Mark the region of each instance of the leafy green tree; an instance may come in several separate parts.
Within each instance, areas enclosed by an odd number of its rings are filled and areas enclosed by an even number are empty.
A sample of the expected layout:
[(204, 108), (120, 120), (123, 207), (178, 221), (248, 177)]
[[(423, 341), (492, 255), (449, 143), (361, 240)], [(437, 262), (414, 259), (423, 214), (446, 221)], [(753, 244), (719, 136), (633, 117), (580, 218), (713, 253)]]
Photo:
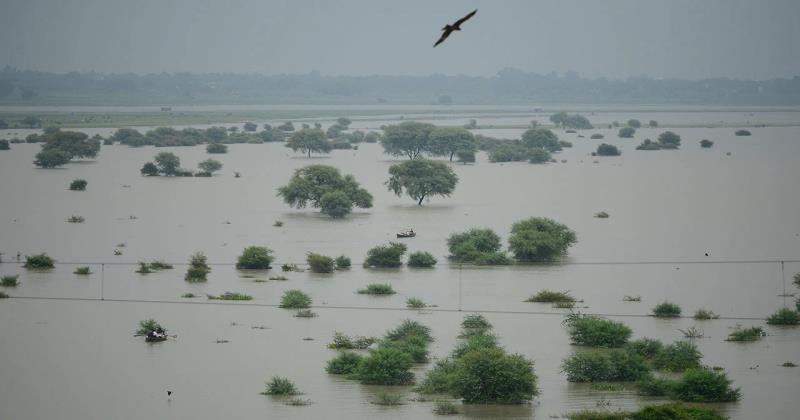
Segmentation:
[(381, 136), (379, 132), (371, 131), (364, 135), (364, 142), (369, 143), (375, 143), (381, 140)]
[(518, 261), (550, 261), (565, 254), (570, 246), (577, 242), (576, 234), (566, 226), (548, 218), (534, 217), (517, 222), (512, 225), (511, 234), (509, 238), (509, 249)]
[(460, 151), (472, 151), (476, 150), (475, 142), (472, 133), (465, 129), (460, 127), (437, 127), (430, 133), (429, 142), (429, 150), (432, 155), (437, 156), (449, 156), (449, 160), (452, 161), (455, 154)]
[(499, 236), (495, 232), (490, 229), (477, 229), (473, 228), (465, 232), (451, 234), (447, 240), (447, 244), (450, 252), (450, 258), (458, 262), (472, 263), (482, 265), (504, 265), (509, 263), (507, 256), (501, 250), (501, 241)]
[(44, 168), (53, 168), (65, 165), (70, 162), (71, 156), (68, 152), (55, 149), (49, 150), (41, 150), (35, 157), (34, 164), (39, 167)]
[(421, 158), (416, 158), (408, 161), (393, 165), (389, 169), (390, 178), (386, 183), (388, 189), (394, 192), (397, 196), (401, 196), (404, 190), (406, 194), (415, 200), (420, 206), (424, 199), (433, 195), (449, 196), (453, 191), (458, 181), (458, 177), (449, 166), (441, 162), (437, 162)]
[(480, 348), (466, 353), (456, 360), (456, 370), (453, 390), (455, 395), (462, 398), (465, 403), (520, 403), (531, 400), (538, 394), (537, 379), (533, 369), (533, 362), (518, 354), (509, 355), (499, 348)]
[(289, 139), (286, 143), (286, 147), (290, 148), (294, 151), (300, 150), (307, 154), (310, 158), (312, 152), (317, 153), (329, 153), (331, 149), (331, 145), (327, 140), (325, 134), (319, 129), (301, 129), (291, 135)]
[(286, 133), (276, 128), (270, 128), (272, 129), (267, 129), (257, 134), (263, 142), (280, 142), (284, 141), (286, 137)]
[(238, 269), (267, 269), (271, 268), (271, 262), (273, 261), (272, 250), (266, 247), (258, 246), (250, 246), (245, 248), (240, 256), (238, 257), (236, 267)]
[(655, 120), (650, 120), (648, 124), (649, 127), (653, 128), (658, 127), (658, 122)]
[(121, 144), (130, 144), (132, 139), (143, 138), (143, 135), (138, 131), (134, 129), (128, 128), (119, 128), (111, 137), (112, 140), (120, 143)]
[(634, 135), (636, 131), (633, 127), (623, 127), (621, 128), (620, 128), (618, 133), (618, 137), (623, 138), (632, 138)]
[(430, 252), (419, 251), (409, 254), (407, 265), (410, 267), (417, 267), (424, 268), (433, 267), (437, 263), (436, 259)]
[(60, 150), (69, 154), (71, 158), (94, 158), (100, 150), (101, 144), (98, 139), (90, 139), (86, 133), (70, 131), (61, 131), (57, 129), (47, 131), (44, 135), (45, 144), (43, 146), (43, 150)]
[(627, 123), (628, 126), (637, 129), (639, 129), (642, 125), (640, 121), (636, 119), (629, 119)]
[(534, 148), (536, 147), (544, 149), (550, 152), (554, 152), (562, 149), (558, 141), (558, 137), (551, 130), (544, 128), (532, 128), (524, 132), (522, 136), (522, 144), (529, 148)]
[(568, 114), (565, 112), (558, 112), (558, 113), (551, 115), (549, 118), (552, 123), (557, 126), (563, 126), (568, 118)]
[(358, 367), (356, 375), (362, 383), (368, 384), (385, 385), (405, 385), (413, 382), (414, 375), (410, 370), (413, 364), (413, 360), (412, 356), (405, 352), (395, 348), (385, 347), (381, 347), (376, 350), (372, 350), (368, 356), (362, 360)]
[(338, 125), (339, 124), (333, 124), (327, 129), (326, 133), (326, 137), (329, 139), (334, 139), (339, 137), (342, 133), (344, 129), (343, 127)]
[(368, 267), (391, 268), (400, 267), (402, 264), (402, 257), (405, 253), (407, 249), (406, 245), (401, 243), (391, 242), (387, 245), (382, 245), (374, 247), (368, 251), (367, 256), (365, 260), (364, 265)]
[(353, 206), (364, 208), (372, 208), (372, 195), (361, 187), (352, 175), (342, 176), (337, 168), (325, 165), (311, 165), (304, 168), (298, 169), (287, 185), (278, 188), (278, 194), (288, 205), (301, 209), (309, 205), (316, 208), (321, 208), (322, 213), (334, 217), (342, 217), (350, 212)]
[(515, 162), (528, 160), (530, 157), (530, 149), (525, 146), (520, 142), (515, 140), (510, 140), (508, 141), (503, 141), (492, 146), (489, 150), (488, 156), (490, 162)]
[(212, 159), (209, 159), (202, 161), (198, 164), (198, 168), (203, 172), (208, 174), (212, 174), (217, 171), (221, 169), (223, 165), (219, 161)]
[(432, 124), (409, 121), (394, 125), (390, 125), (384, 128), (384, 135), (381, 141), (383, 147), (386, 153), (395, 156), (406, 156), (410, 159), (414, 159), (424, 152), (429, 151), (430, 147), (429, 142), (431, 133), (436, 127)]
[(173, 153), (169, 152), (160, 152), (154, 158), (156, 166), (158, 167), (159, 173), (163, 174), (167, 176), (173, 176), (179, 173), (180, 167), (180, 160), (178, 156)]
[(714, 142), (710, 140), (706, 139), (704, 139), (700, 141), (700, 144), (702, 148), (710, 148), (713, 146)]
[(662, 149), (675, 149), (679, 148), (681, 141), (681, 137), (675, 133), (670, 131), (665, 131), (658, 136), (658, 142)]
[(155, 176), (159, 175), (159, 170), (157, 166), (153, 163), (152, 162), (148, 162), (143, 165), (143, 166), (140, 171), (141, 174), (145, 176)]

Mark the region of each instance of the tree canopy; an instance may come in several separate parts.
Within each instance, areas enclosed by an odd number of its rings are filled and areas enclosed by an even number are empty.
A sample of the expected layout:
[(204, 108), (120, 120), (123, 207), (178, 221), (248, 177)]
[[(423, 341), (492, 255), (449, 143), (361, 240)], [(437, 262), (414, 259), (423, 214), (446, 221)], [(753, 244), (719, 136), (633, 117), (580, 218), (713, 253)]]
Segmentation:
[(567, 249), (577, 241), (576, 233), (566, 226), (548, 218), (534, 217), (517, 222), (512, 225), (511, 234), (509, 238), (509, 249), (514, 255), (517, 260), (532, 262), (550, 261), (566, 253)]
[(320, 129), (311, 128), (307, 129), (302, 129), (292, 134), (286, 143), (286, 147), (290, 148), (294, 151), (300, 150), (307, 154), (309, 158), (312, 152), (317, 153), (329, 153), (331, 149), (331, 146), (327, 139), (325, 133)]
[(471, 132), (461, 127), (437, 127), (430, 133), (429, 146), (429, 150), (432, 155), (437, 156), (448, 156), (451, 162), (454, 156), (457, 152), (463, 151), (467, 152), (476, 150), (474, 138)]
[(180, 169), (180, 160), (178, 156), (173, 153), (169, 152), (160, 152), (154, 157), (155, 164), (159, 170), (159, 172), (165, 175), (170, 176), (176, 175)]
[(381, 142), (386, 153), (395, 156), (406, 156), (410, 159), (414, 159), (424, 152), (429, 150), (430, 133), (436, 128), (433, 124), (409, 121), (394, 125), (390, 125), (384, 128), (384, 135)]
[(416, 158), (408, 161), (393, 165), (389, 169), (390, 178), (386, 183), (387, 187), (399, 197), (405, 192), (410, 197), (417, 201), (420, 206), (424, 199), (433, 195), (449, 196), (453, 191), (458, 181), (458, 177), (447, 164), (422, 158)]
[(308, 205), (321, 209), (321, 213), (334, 217), (342, 217), (350, 213), (353, 206), (364, 208), (372, 208), (372, 196), (369, 192), (362, 188), (352, 175), (342, 176), (337, 168), (325, 165), (312, 165), (296, 170), (288, 184), (278, 189), (278, 194), (288, 204), (299, 209), (304, 208)]
[(532, 148), (536, 147), (544, 149), (550, 152), (553, 152), (561, 150), (561, 146), (558, 141), (558, 137), (551, 130), (544, 128), (532, 128), (523, 133), (522, 138), (522, 143), (527, 147)]

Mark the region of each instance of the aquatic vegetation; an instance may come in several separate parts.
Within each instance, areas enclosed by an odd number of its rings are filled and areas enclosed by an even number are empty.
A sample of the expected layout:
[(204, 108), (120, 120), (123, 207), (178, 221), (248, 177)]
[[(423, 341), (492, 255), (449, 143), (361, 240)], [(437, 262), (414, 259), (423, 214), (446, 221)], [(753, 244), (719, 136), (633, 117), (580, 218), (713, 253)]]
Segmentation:
[(437, 262), (436, 258), (428, 252), (418, 251), (409, 254), (407, 264), (409, 267), (426, 268), (433, 267)]
[(464, 232), (451, 234), (448, 238), (447, 242), (450, 254), (450, 258), (458, 262), (471, 263), (476, 263), (481, 260), (490, 264), (495, 259), (498, 263), (509, 264), (508, 258), (500, 251), (501, 247), (501, 241), (499, 236), (495, 232), (490, 229), (478, 229), (474, 228)]
[[(304, 209), (307, 205), (320, 209), (321, 213), (334, 218), (344, 217), (351, 212), (353, 207), (366, 208), (371, 208), (373, 197), (366, 189), (362, 188), (352, 175), (342, 176), (336, 167), (325, 165), (312, 165), (296, 170), (288, 184), (279, 188), (278, 193), (285, 203), (298, 209)], [(325, 146), (329, 148), (329, 143), (323, 136), (322, 141)], [(299, 134), (308, 131), (303, 129)], [(323, 135), (319, 129), (318, 135)]]
[(377, 350), (370, 351), (370, 354), (361, 361), (355, 374), (362, 383), (380, 385), (407, 385), (413, 382), (414, 375), (410, 370), (413, 364), (413, 360), (412, 356), (398, 349), (394, 348), (379, 347)]
[(351, 266), (351, 259), (346, 256), (342, 255), (338, 257), (335, 260), (336, 269), (349, 269)]
[(641, 296), (636, 295), (636, 296), (629, 295), (625, 295), (622, 300), (625, 302), (641, 302)]
[(714, 142), (710, 140), (706, 139), (704, 139), (700, 141), (700, 146), (703, 148), (710, 148), (713, 146)]
[(284, 222), (279, 220), (277, 220), (273, 223), (273, 227), (282, 227), (284, 224)]
[(599, 156), (620, 156), (621, 154), (620, 150), (615, 146), (607, 143), (603, 143), (598, 146), (596, 153)]
[(653, 316), (658, 317), (666, 318), (671, 317), (680, 317), (681, 313), (681, 308), (676, 304), (669, 302), (665, 301), (655, 306), (652, 310)]
[(642, 357), (622, 350), (610, 350), (606, 351), (581, 351), (573, 354), (562, 362), (562, 370), (567, 376), (568, 382), (617, 382), (634, 381), (644, 378), (649, 372), (649, 368)]
[(594, 217), (597, 218), (609, 218), (610, 216), (607, 212), (603, 211), (601, 211), (599, 212), (594, 214)]
[(599, 133), (595, 133), (590, 136), (590, 139), (603, 139), (604, 137), (604, 135)]
[(700, 362), (702, 355), (694, 343), (687, 341), (677, 341), (672, 344), (664, 347), (658, 352), (652, 360), (653, 367), (657, 369), (677, 372), (684, 371), (691, 368), (697, 368), (701, 366)]
[(527, 262), (542, 262), (551, 261), (566, 254), (568, 248), (577, 242), (577, 235), (566, 226), (548, 218), (533, 217), (513, 223), (509, 240), (509, 249), (517, 260)]
[(273, 276), (269, 277), (269, 280), (276, 281), (286, 281), (289, 279), (285, 276), (280, 275), (276, 276)]
[(139, 326), (136, 332), (136, 335), (147, 335), (152, 332), (155, 332), (161, 334), (166, 334), (167, 330), (161, 326), (158, 322), (151, 318), (146, 320), (140, 321)]
[(738, 401), (741, 397), (741, 391), (737, 388), (731, 388), (732, 381), (728, 379), (726, 374), (722, 371), (715, 371), (711, 369), (704, 368), (688, 369), (680, 379), (675, 382), (671, 387), (670, 396), (681, 401), (692, 402), (723, 402)]
[(374, 343), (378, 341), (378, 339), (374, 337), (356, 336), (351, 337), (339, 332), (334, 332), (333, 341), (328, 344), (328, 348), (335, 349), (366, 349)]
[(774, 325), (798, 325), (800, 322), (800, 314), (798, 311), (792, 310), (788, 308), (781, 308), (767, 318), (767, 324)]
[(316, 312), (314, 312), (309, 309), (299, 309), (294, 315), (294, 317), (301, 318), (313, 318), (318, 316)]
[(393, 341), (400, 341), (412, 336), (422, 337), (427, 342), (432, 342), (433, 340), (430, 328), (416, 321), (406, 319), (397, 327), (387, 332), (385, 339)]
[(4, 299), (9, 298), (9, 295), (6, 293), (2, 291), (0, 291), (0, 299)]
[(536, 147), (528, 149), (527, 158), (529, 163), (536, 164), (540, 164), (549, 162), (552, 158), (551, 153), (546, 150), (541, 148)]
[(570, 292), (559, 292), (545, 289), (538, 292), (537, 294), (530, 297), (525, 302), (545, 303), (566, 302), (574, 302), (577, 300), (568, 293)]
[(456, 359), (473, 350), (487, 348), (499, 348), (497, 337), (488, 330), (487, 329), (484, 333), (467, 335), (462, 334), (458, 337), (464, 339), (458, 343), (451, 353), (452, 358)]
[(75, 215), (71, 215), (67, 220), (68, 223), (82, 223), (86, 220), (85, 219), (83, 216)]
[(84, 191), (89, 183), (86, 180), (82, 179), (75, 179), (70, 183), (69, 188), (72, 191)]
[(473, 330), (487, 331), (492, 329), (493, 327), (483, 315), (479, 314), (470, 314), (465, 316), (461, 324), (463, 331)]
[(158, 270), (173, 269), (173, 265), (167, 263), (162, 260), (153, 260), (149, 265), (149, 267), (153, 270)]
[(391, 268), (399, 267), (403, 264), (401, 259), (408, 247), (404, 244), (390, 241), (388, 245), (382, 245), (374, 247), (368, 251), (364, 266), (368, 267)]
[(356, 292), (359, 294), (380, 295), (391, 295), (396, 293), (391, 286), (392, 285), (386, 284), (373, 283), (368, 285), (365, 289), (360, 289)]
[(219, 300), (240, 301), (244, 301), (253, 300), (252, 296), (240, 293), (228, 292), (215, 296), (213, 295), (207, 295), (209, 300)]
[(645, 139), (641, 144), (636, 147), (636, 150), (644, 150), (646, 151), (661, 150), (662, 147), (659, 143), (651, 141), (650, 139)]
[(422, 299), (411, 297), (406, 300), (406, 307), (410, 309), (422, 309), (428, 306)]
[(552, 306), (553, 308), (560, 309), (571, 309), (575, 308), (575, 302), (571, 301), (564, 301), (562, 302), (555, 302)]
[(236, 267), (238, 269), (271, 269), (271, 262), (273, 261), (272, 250), (268, 248), (260, 246), (250, 246), (245, 248), (240, 256), (238, 257)]
[(201, 252), (197, 252), (190, 257), (190, 263), (184, 278), (187, 282), (203, 282), (207, 280), (207, 275), (211, 270), (207, 263), (207, 257)]
[(599, 410), (585, 410), (569, 413), (565, 416), (570, 420), (662, 420), (669, 419), (692, 420), (724, 420), (727, 418), (710, 408), (686, 405), (679, 403), (669, 403), (671, 404), (650, 405), (646, 406), (635, 412)]
[(735, 136), (750, 136), (751, 134), (751, 133), (749, 130), (741, 129), (735, 131)]
[(333, 273), (336, 264), (334, 259), (330, 257), (315, 253), (307, 253), (306, 259), (311, 271), (315, 273)]
[(30, 269), (53, 269), (55, 261), (45, 253), (27, 256), (25, 256), (26, 260), (24, 267)]
[(285, 377), (274, 376), (267, 382), (265, 391), (262, 392), (263, 395), (286, 396), (300, 395), (300, 392), (292, 381)]
[(135, 272), (137, 273), (144, 274), (146, 274), (153, 272), (152, 271), (149, 264), (145, 262), (140, 261), (139, 263), (138, 261), (139, 267)]
[(280, 306), (281, 308), (298, 309), (303, 309), (311, 307), (312, 300), (310, 296), (300, 290), (296, 289), (292, 289), (284, 292), (282, 297)]
[(797, 365), (795, 363), (791, 362), (786, 362), (780, 365), (783, 367), (797, 367)]
[(300, 268), (295, 264), (282, 264), (281, 268), (283, 272), (300, 272), (304, 271), (304, 270)]
[(0, 278), (0, 284), (4, 287), (16, 287), (19, 283), (18, 279), (20, 275), (5, 275), (1, 277)]
[(693, 317), (696, 320), (703, 320), (718, 319), (720, 316), (712, 311), (704, 309), (701, 308), (696, 311)]
[(207, 153), (214, 154), (222, 154), (227, 153), (228, 149), (227, 145), (218, 143), (211, 143), (206, 146), (206, 149)]
[(623, 138), (632, 138), (634, 135), (636, 131), (634, 128), (630, 127), (622, 127), (618, 132), (618, 137)]
[(643, 338), (637, 340), (631, 341), (624, 346), (624, 350), (645, 358), (646, 359), (652, 359), (664, 348), (663, 344), (658, 340), (647, 338)]
[(597, 391), (620, 392), (626, 390), (625, 386), (620, 384), (614, 383), (591, 383), (590, 386), (591, 389)]
[(392, 394), (384, 392), (379, 392), (376, 397), (371, 403), (376, 405), (385, 406), (396, 406), (404, 404), (403, 400), (401, 395), (397, 394)]
[(565, 417), (570, 420), (629, 420), (630, 418), (629, 413), (624, 411), (590, 410), (588, 409), (579, 411), (567, 413)]
[(198, 297), (198, 296), (194, 294), (189, 292), (190, 293), (185, 293), (182, 295), (180, 296), (183, 298), (193, 298)]
[(685, 329), (677, 329), (685, 336), (683, 337), (693, 339), (696, 338), (703, 338), (704, 334), (705, 333), (701, 330), (700, 330), (694, 326), (692, 326), (688, 328), (684, 330)]
[(438, 415), (454, 415), (459, 413), (457, 405), (449, 401), (436, 401), (433, 410), (434, 413)]
[(737, 325), (737, 326), (729, 335), (725, 341), (734, 341), (738, 342), (743, 341), (756, 341), (767, 335), (766, 334), (762, 327), (757, 327), (757, 326), (746, 328)]
[(77, 267), (73, 273), (73, 274), (80, 275), (89, 275), (93, 273), (90, 271), (90, 267), (86, 266), (81, 266), (83, 267)]
[(294, 406), (305, 406), (313, 404), (313, 402), (309, 399), (304, 399), (298, 398), (294, 397), (296, 398), (291, 398), (285, 401), (284, 403), (285, 405)]
[(598, 317), (578, 315), (568, 317), (565, 322), (573, 344), (577, 345), (599, 347), (621, 347), (625, 345), (632, 334), (632, 330), (629, 327), (622, 323)]
[(670, 131), (665, 131), (658, 136), (658, 142), (661, 149), (678, 149), (680, 145), (681, 141), (681, 137), (675, 133)]

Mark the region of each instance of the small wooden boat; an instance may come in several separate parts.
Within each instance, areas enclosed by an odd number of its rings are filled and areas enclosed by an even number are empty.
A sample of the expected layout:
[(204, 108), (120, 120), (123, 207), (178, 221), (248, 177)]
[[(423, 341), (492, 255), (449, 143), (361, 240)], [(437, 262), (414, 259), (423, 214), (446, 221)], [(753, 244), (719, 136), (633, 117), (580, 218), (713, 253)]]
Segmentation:
[(399, 232), (396, 234), (397, 238), (411, 238), (416, 236), (416, 233), (412, 230), (414, 229), (409, 229)]

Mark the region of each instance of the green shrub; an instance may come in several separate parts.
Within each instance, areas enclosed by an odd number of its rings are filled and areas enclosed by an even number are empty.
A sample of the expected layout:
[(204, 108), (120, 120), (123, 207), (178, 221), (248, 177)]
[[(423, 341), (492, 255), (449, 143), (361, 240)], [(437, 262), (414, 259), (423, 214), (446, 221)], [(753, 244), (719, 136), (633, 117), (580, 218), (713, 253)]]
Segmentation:
[(566, 323), (573, 344), (578, 345), (600, 347), (620, 347), (626, 344), (633, 331), (623, 323), (592, 316), (576, 316), (578, 317), (569, 318)]
[(39, 254), (28, 256), (26, 254), (26, 261), (23, 267), (30, 269), (52, 269), (54, 266), (54, 260), (45, 253), (41, 253), (43, 254)]
[(710, 140), (706, 139), (704, 139), (700, 141), (700, 144), (702, 148), (710, 148), (713, 146), (714, 142)]
[(636, 150), (644, 150), (646, 151), (661, 150), (662, 147), (659, 143), (651, 141), (650, 139), (645, 139), (641, 144), (636, 147)]
[(192, 293), (188, 292), (180, 296), (183, 298), (194, 298), (198, 296)]
[(86, 180), (82, 179), (74, 179), (70, 184), (69, 189), (73, 191), (84, 191), (89, 183)]
[(509, 355), (499, 348), (483, 348), (468, 352), (456, 360), (456, 371), (452, 389), (455, 396), (462, 398), (465, 403), (497, 403), (510, 404), (528, 401), (538, 394), (537, 379), (533, 369), (533, 362), (518, 354)]
[(147, 335), (152, 332), (156, 332), (160, 334), (166, 334), (166, 329), (161, 326), (158, 322), (153, 319), (149, 319), (140, 321), (138, 330), (136, 332), (137, 335)]
[(346, 375), (351, 375), (355, 373), (364, 357), (358, 354), (351, 352), (340, 352), (337, 356), (327, 362), (326, 370), (329, 374)]
[(454, 415), (459, 413), (457, 406), (453, 403), (448, 401), (436, 401), (433, 410), (434, 413), (438, 415)]
[(632, 138), (634, 135), (636, 131), (634, 128), (630, 127), (621, 127), (618, 133), (618, 137), (623, 138)]
[(314, 312), (309, 309), (301, 309), (296, 312), (293, 316), (299, 318), (312, 318), (317, 317), (317, 313)]
[(630, 420), (630, 413), (621, 411), (586, 410), (585, 410), (567, 413), (566, 418), (570, 420)]
[(612, 350), (608, 351), (584, 351), (578, 352), (565, 359), (562, 364), (562, 370), (566, 373), (568, 382), (609, 382), (632, 381), (642, 379), (648, 374), (649, 370), (643, 358), (632, 353), (619, 350)]
[(275, 376), (267, 383), (266, 390), (261, 393), (265, 395), (286, 396), (296, 395), (301, 394), (292, 381), (287, 378)]
[(665, 301), (655, 306), (652, 310), (654, 317), (680, 317), (681, 313), (681, 308), (676, 304), (669, 302)]
[(476, 256), (472, 263), (478, 265), (510, 265), (512, 262), (510, 258), (503, 252), (492, 252), (482, 253)]
[(296, 289), (292, 289), (284, 292), (284, 293), (281, 299), (281, 304), (279, 305), (281, 308), (300, 309), (308, 308), (312, 305), (312, 300), (310, 296), (300, 290)]
[(0, 291), (0, 299), (4, 299), (9, 298), (9, 295), (7, 293)]
[(319, 254), (313, 253), (308, 253), (306, 259), (311, 271), (315, 273), (331, 273), (334, 271), (336, 262), (333, 258)]
[(410, 309), (422, 309), (428, 306), (422, 299), (411, 297), (406, 300), (406, 307)]
[(376, 395), (376, 399), (371, 402), (373, 404), (383, 406), (397, 406), (403, 404), (402, 396), (398, 394), (392, 394), (384, 392), (380, 392)]
[(437, 262), (436, 258), (432, 254), (425, 252), (420, 251), (409, 254), (407, 265), (410, 267), (426, 268), (433, 267)]
[(211, 270), (207, 263), (207, 257), (201, 252), (197, 252), (191, 256), (189, 266), (185, 275), (185, 280), (191, 282), (203, 282), (207, 280), (207, 275)]
[(735, 133), (736, 136), (750, 136), (751, 134), (751, 132), (749, 130), (741, 129), (740, 130), (736, 130)]
[(172, 269), (173, 267), (174, 266), (161, 260), (153, 260), (149, 265), (151, 269), (155, 270), (159, 270)]
[(463, 331), (472, 330), (486, 331), (492, 329), (492, 326), (484, 316), (480, 314), (470, 314), (465, 316), (461, 324)]
[(407, 385), (413, 382), (414, 375), (410, 370), (413, 364), (412, 356), (402, 351), (395, 348), (389, 348), (381, 347), (376, 350), (370, 351), (370, 354), (359, 363), (356, 375), (361, 382), (365, 384), (386, 385)]
[(568, 248), (577, 242), (576, 234), (566, 226), (548, 218), (534, 217), (517, 222), (512, 225), (509, 241), (509, 249), (518, 261), (534, 262), (551, 261), (566, 254)]
[(456, 359), (471, 351), (479, 349), (490, 348), (499, 348), (499, 345), (497, 341), (497, 337), (492, 334), (485, 333), (481, 334), (476, 334), (462, 337), (466, 339), (455, 346), (451, 354), (452, 357)]
[(335, 260), (336, 268), (339, 269), (347, 269), (351, 267), (351, 259), (348, 257), (343, 255), (338, 257)]
[(735, 330), (730, 333), (726, 341), (755, 341), (759, 340), (766, 335), (762, 327), (758, 327), (742, 328), (741, 326), (737, 326)]
[(719, 317), (720, 316), (712, 311), (704, 309), (701, 308), (696, 311), (693, 317), (696, 320), (701, 320), (718, 319)]
[(328, 348), (335, 349), (365, 349), (377, 341), (376, 337), (356, 336), (351, 337), (339, 332), (334, 332), (333, 341), (328, 346)]
[(658, 143), (662, 149), (675, 149), (679, 148), (681, 141), (681, 137), (678, 135), (670, 131), (662, 132), (658, 137)]
[(529, 149), (528, 154), (528, 159), (529, 163), (535, 164), (539, 164), (549, 162), (552, 157), (550, 152), (546, 150), (541, 148), (536, 147)]
[(712, 409), (703, 407), (689, 406), (677, 403), (671, 403), (673, 404), (653, 405), (647, 406), (630, 415), (630, 420), (668, 420), (672, 419), (683, 420), (723, 420), (727, 419)]
[(447, 240), (450, 256), (454, 261), (469, 263), (473, 263), (483, 255), (500, 253), (501, 243), (500, 238), (495, 232), (490, 229), (473, 229), (464, 232), (451, 234)]
[(357, 293), (361, 294), (378, 295), (391, 295), (397, 293), (393, 289), (390, 284), (384, 284), (372, 283), (374, 284), (369, 284), (366, 288), (357, 290)]
[(409, 355), (415, 363), (424, 363), (428, 362), (428, 353), (427, 346), (428, 342), (424, 337), (417, 335), (412, 335), (399, 340), (383, 340), (380, 344), (380, 348), (393, 348), (401, 351), (404, 353)]
[(597, 156), (618, 156), (622, 154), (617, 147), (613, 145), (604, 143), (599, 145), (596, 152)]
[(216, 154), (222, 154), (227, 153), (228, 148), (227, 145), (218, 143), (211, 143), (206, 146), (206, 149), (207, 153)]
[(238, 258), (236, 266), (237, 269), (271, 269), (271, 262), (273, 261), (272, 250), (268, 248), (259, 246), (249, 246), (244, 249), (242, 254)]
[(67, 220), (68, 223), (81, 223), (85, 222), (85, 218), (83, 216), (75, 215), (71, 215)]
[(726, 374), (722, 371), (716, 371), (705, 368), (687, 370), (680, 379), (676, 381), (670, 393), (673, 397), (682, 401), (691, 402), (723, 402), (738, 401), (741, 396), (739, 388), (734, 389), (730, 387), (732, 381), (727, 378)]
[(368, 267), (391, 268), (400, 267), (402, 264), (402, 257), (405, 253), (407, 249), (406, 244), (391, 242), (387, 245), (382, 245), (374, 247), (368, 251), (364, 265)]
[(427, 372), (425, 377), (421, 384), (415, 388), (415, 391), (425, 394), (444, 394), (449, 393), (453, 389), (453, 385), (456, 379), (457, 366), (453, 358), (445, 358), (437, 361), (432, 369)]
[(86, 266), (82, 266), (84, 267), (77, 267), (75, 271), (74, 270), (74, 274), (79, 275), (88, 275), (92, 274), (90, 270), (90, 267)]
[(674, 387), (676, 381), (668, 378), (657, 377), (651, 374), (646, 376), (637, 382), (637, 391), (638, 395), (656, 397), (669, 395)]
[(658, 369), (678, 372), (693, 368), (700, 367), (700, 362), (702, 355), (695, 344), (688, 341), (678, 341), (661, 349), (652, 360), (653, 366)]
[(387, 332), (385, 338), (392, 341), (399, 341), (407, 339), (408, 337), (417, 336), (422, 337), (427, 342), (432, 342), (433, 340), (430, 328), (416, 321), (406, 319), (399, 326)]
[(19, 275), (5, 275), (0, 278), (0, 284), (4, 287), (16, 287), (19, 283), (18, 281)]
[(208, 299), (213, 300), (220, 300), (241, 301), (248, 301), (254, 299), (250, 296), (245, 294), (229, 292), (224, 293), (216, 296), (212, 295), (208, 295)]
[(577, 300), (568, 293), (570, 292), (558, 292), (545, 289), (538, 292), (537, 294), (530, 297), (525, 302), (545, 303), (566, 302), (574, 302)]
[(140, 261), (139, 263), (138, 261), (139, 268), (135, 271), (136, 273), (145, 274), (151, 273), (152, 271), (149, 264), (145, 262)]
[(798, 325), (800, 322), (800, 314), (798, 311), (792, 310), (788, 308), (781, 308), (767, 318), (767, 324), (774, 325)]
[(643, 338), (641, 339), (632, 341), (625, 345), (625, 350), (641, 357), (648, 359), (654, 358), (664, 347), (662, 343), (658, 340), (647, 338)]

